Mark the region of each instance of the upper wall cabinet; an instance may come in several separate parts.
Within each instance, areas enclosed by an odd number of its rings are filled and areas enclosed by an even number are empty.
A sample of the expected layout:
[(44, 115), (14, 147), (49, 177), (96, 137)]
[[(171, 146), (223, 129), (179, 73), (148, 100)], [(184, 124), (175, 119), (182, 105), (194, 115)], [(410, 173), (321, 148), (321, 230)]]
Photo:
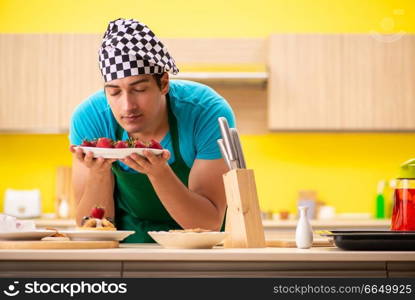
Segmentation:
[[(207, 81), (231, 103), (237, 116), (238, 126), (245, 133), (262, 133), (268, 130), (368, 130), (415, 130), (415, 35), (406, 35), (392, 41), (379, 36), (346, 34), (340, 35), (287, 34), (273, 35), (268, 39), (258, 38), (192, 39), (162, 39), (179, 66), (216, 66), (220, 65), (247, 66), (267, 65), (269, 73), (191, 73), (181, 72), (178, 77)], [(102, 36), (98, 34), (0, 34), (0, 131), (64, 132), (68, 130), (70, 116), (77, 104), (104, 86), (98, 67), (98, 51)], [(268, 129), (265, 121), (268, 113)]]
[(67, 130), (70, 116), (75, 106), (93, 92), (102, 86), (101, 78), (98, 68), (97, 50), (99, 46), (99, 37), (95, 35), (67, 34), (63, 35), (49, 34), (1, 34), (0, 39), (0, 129), (14, 131), (57, 132)]
[(407, 35), (397, 38), (384, 36), (351, 34), (335, 35), (296, 35), (271, 35), (269, 42), (268, 121), (270, 130), (371, 130), (378, 131), (415, 130), (415, 35)]
[[(0, 34), (0, 131), (64, 132), (68, 131), (70, 116), (76, 106), (93, 93), (102, 88), (103, 82), (98, 66), (98, 51), (102, 36), (98, 34)], [(197, 65), (206, 67), (214, 65), (265, 65), (267, 44), (264, 38), (236, 39), (163, 39), (179, 66), (186, 65)], [(234, 82), (225, 88), (221, 85), (220, 90), (234, 106), (236, 113), (243, 118), (249, 118), (248, 122), (240, 121), (245, 133), (260, 132), (266, 129), (265, 115), (266, 107), (264, 83), (266, 79), (266, 72), (234, 73), (188, 73), (182, 72), (176, 77), (204, 81), (210, 81), (214, 84)], [(245, 105), (248, 101), (257, 101), (254, 105)], [(251, 89), (251, 82), (255, 83)]]

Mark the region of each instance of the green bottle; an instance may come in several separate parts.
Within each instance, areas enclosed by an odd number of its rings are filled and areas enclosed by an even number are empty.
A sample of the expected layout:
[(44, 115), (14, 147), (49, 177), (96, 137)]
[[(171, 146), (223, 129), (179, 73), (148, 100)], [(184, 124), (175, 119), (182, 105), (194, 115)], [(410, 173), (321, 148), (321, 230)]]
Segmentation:
[(384, 219), (385, 217), (385, 201), (384, 194), (385, 182), (384, 180), (380, 180), (378, 184), (376, 200), (376, 213), (375, 218), (378, 219)]

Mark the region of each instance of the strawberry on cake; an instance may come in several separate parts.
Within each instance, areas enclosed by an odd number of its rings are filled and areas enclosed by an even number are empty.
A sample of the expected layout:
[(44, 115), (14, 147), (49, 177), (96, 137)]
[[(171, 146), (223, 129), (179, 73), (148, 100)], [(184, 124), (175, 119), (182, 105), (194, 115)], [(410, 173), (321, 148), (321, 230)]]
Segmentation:
[(116, 229), (114, 225), (108, 218), (104, 218), (105, 213), (105, 209), (101, 207), (97, 206), (95, 206), (92, 210), (90, 216), (85, 216), (82, 220), (81, 227), (77, 228), (83, 230), (99, 230), (116, 231)]

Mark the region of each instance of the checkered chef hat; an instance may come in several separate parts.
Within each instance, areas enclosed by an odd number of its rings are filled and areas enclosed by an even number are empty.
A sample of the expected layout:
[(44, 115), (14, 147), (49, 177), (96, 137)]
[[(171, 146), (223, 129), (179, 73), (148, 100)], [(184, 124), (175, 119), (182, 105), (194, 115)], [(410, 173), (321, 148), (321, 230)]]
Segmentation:
[(174, 59), (170, 55), (164, 45), (146, 25), (133, 19), (128, 20), (120, 18), (110, 22), (104, 35), (102, 44), (99, 53), (99, 66), (105, 82), (134, 75), (147, 74), (157, 74), (165, 72), (169, 72), (176, 75), (180, 70), (176, 67)]

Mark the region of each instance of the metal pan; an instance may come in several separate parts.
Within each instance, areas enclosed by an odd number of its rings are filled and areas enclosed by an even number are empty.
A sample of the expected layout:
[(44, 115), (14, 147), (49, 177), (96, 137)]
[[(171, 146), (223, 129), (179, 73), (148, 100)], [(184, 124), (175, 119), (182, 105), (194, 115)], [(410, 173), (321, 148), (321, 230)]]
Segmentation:
[(335, 244), (338, 247), (345, 250), (359, 250), (376, 251), (380, 250), (399, 251), (415, 251), (415, 231), (345, 231), (341, 230), (339, 231), (333, 231), (319, 232), (323, 236), (332, 237)]

